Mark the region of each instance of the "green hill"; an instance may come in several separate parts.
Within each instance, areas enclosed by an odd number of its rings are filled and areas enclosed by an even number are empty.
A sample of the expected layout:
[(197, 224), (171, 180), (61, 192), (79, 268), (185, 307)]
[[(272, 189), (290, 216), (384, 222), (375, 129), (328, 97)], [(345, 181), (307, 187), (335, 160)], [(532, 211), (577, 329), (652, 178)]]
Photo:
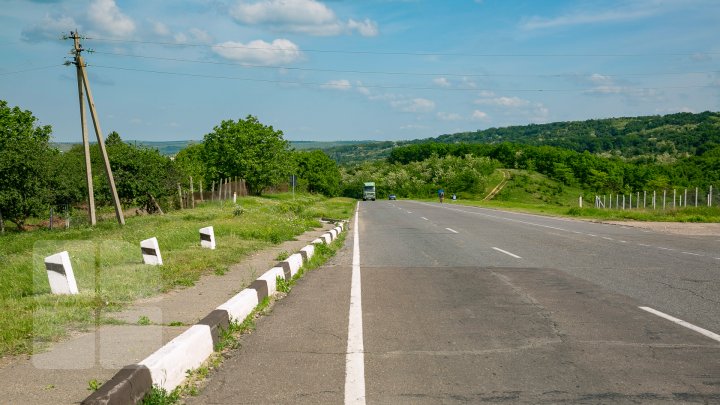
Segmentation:
[(369, 142), (364, 144), (348, 145), (323, 149), (340, 164), (352, 164), (364, 161), (387, 158), (394, 147), (406, 145), (428, 143), (480, 143), (493, 144), (508, 142), (539, 146), (554, 146), (580, 152), (586, 151), (607, 156), (619, 156), (630, 159), (638, 159), (651, 156), (660, 156), (670, 160), (689, 155), (700, 155), (720, 144), (720, 112), (704, 112), (699, 114), (681, 113), (658, 116), (628, 117), (514, 126), (443, 135), (433, 138), (394, 142)]

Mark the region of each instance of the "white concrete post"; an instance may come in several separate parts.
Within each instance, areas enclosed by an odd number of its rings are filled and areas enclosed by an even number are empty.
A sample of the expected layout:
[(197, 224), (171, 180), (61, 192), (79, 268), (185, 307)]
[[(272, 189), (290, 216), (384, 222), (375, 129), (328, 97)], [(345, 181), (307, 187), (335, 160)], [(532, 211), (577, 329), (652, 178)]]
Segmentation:
[(233, 203), (236, 203), (237, 197), (237, 192), (234, 192), (233, 195)]
[(583, 206), (582, 196), (579, 196), (579, 207), (582, 208)]
[(73, 295), (79, 293), (67, 250), (59, 253), (49, 256), (44, 259), (45, 265), (48, 275), (49, 282), (52, 294), (66, 294)]
[(201, 246), (202, 247), (211, 249), (215, 249), (216, 247), (214, 234), (214, 230), (212, 226), (208, 227), (202, 228), (198, 231), (200, 232)]
[(142, 250), (143, 260), (144, 264), (153, 265), (163, 265), (163, 263), (160, 251), (158, 242), (156, 237), (152, 237), (154, 238), (147, 239), (140, 242), (141, 252)]

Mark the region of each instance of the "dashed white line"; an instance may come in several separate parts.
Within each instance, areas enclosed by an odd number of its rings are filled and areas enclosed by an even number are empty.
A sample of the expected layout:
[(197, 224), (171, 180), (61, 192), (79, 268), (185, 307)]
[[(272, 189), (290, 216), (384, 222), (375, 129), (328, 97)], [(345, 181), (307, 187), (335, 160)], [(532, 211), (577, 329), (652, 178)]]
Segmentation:
[(643, 310), (663, 318), (671, 321), (677, 324), (685, 327), (701, 334), (714, 340), (720, 342), (720, 335), (717, 334), (687, 322), (664, 313), (648, 307), (642, 307), (638, 307)]
[(691, 252), (687, 252), (683, 251), (681, 253), (683, 254), (697, 256), (704, 256), (701, 254)]
[(360, 258), (358, 222), (359, 214), (359, 201), (355, 216), (352, 270), (350, 304), (349, 313), (348, 336), (346, 359), (346, 373), (344, 395), (344, 404), (358, 404), (362, 405), (366, 404), (365, 397), (364, 351), (363, 336), (361, 294), (361, 281)]
[(458, 234), (459, 232), (450, 228), (444, 228), (447, 230), (453, 233)]
[(607, 237), (602, 237), (603, 239), (610, 240), (611, 241), (615, 239), (608, 237)]
[(429, 219), (425, 217), (422, 217), (420, 218), (427, 221)]
[(493, 249), (500, 252), (515, 258), (521, 259), (522, 257), (519, 256), (504, 250), (496, 247), (492, 247), (492, 249)]

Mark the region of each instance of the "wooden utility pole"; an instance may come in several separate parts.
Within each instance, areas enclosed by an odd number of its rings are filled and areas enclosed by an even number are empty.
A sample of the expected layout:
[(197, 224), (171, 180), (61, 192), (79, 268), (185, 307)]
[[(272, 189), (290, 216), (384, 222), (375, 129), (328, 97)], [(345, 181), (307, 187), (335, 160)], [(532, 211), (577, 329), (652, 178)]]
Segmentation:
[(106, 175), (111, 192), (117, 220), (120, 225), (125, 225), (124, 216), (117, 192), (109, 160), (105, 146), (100, 125), (92, 95), (82, 54), (83, 49), (80, 43), (80, 36), (76, 30), (75, 32), (71, 32), (70, 38), (74, 39), (74, 47), (73, 52), (78, 78), (78, 83), (81, 112), (81, 122), (83, 129), (83, 140), (85, 152), (86, 172), (88, 185), (90, 218), (91, 224), (96, 224), (93, 190), (92, 185), (92, 176), (90, 164), (89, 142), (87, 138), (82, 91), (84, 89), (86, 94), (93, 124), (104, 165)]

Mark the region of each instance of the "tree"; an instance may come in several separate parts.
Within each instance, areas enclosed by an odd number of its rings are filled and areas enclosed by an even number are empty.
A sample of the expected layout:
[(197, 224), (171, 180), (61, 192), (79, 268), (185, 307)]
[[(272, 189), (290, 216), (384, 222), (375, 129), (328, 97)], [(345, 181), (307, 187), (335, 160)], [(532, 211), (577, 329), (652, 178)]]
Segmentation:
[(318, 150), (313, 151), (298, 151), (294, 153), (296, 164), (297, 175), (301, 181), (307, 183), (307, 191), (323, 194), (327, 196), (335, 196), (339, 193), (340, 174), (339, 170), (335, 162), (325, 152)]
[(174, 160), (177, 167), (182, 173), (184, 177), (192, 176), (196, 182), (203, 179), (207, 182), (206, 167), (204, 147), (204, 143), (198, 143), (194, 144), (191, 144), (178, 152)]
[(210, 133), (204, 136), (204, 153), (207, 164), (209, 180), (219, 181), (224, 178), (237, 176), (244, 179), (250, 193), (259, 196), (267, 187), (279, 183), (290, 174), (290, 161), (289, 142), (283, 139), (282, 131), (274, 130), (272, 126), (264, 126), (255, 116), (249, 115), (245, 120), (240, 119), (236, 122), (232, 120), (225, 120)]
[(49, 141), (52, 130), (50, 126), (35, 126), (37, 119), (30, 111), (23, 111), (17, 107), (9, 108), (6, 101), (0, 100), (0, 212), (5, 220), (12, 221), (19, 229), (24, 230), (27, 218), (41, 213), (47, 206), (50, 197), (48, 191), (50, 178), (49, 163), (57, 152), (50, 148)]

